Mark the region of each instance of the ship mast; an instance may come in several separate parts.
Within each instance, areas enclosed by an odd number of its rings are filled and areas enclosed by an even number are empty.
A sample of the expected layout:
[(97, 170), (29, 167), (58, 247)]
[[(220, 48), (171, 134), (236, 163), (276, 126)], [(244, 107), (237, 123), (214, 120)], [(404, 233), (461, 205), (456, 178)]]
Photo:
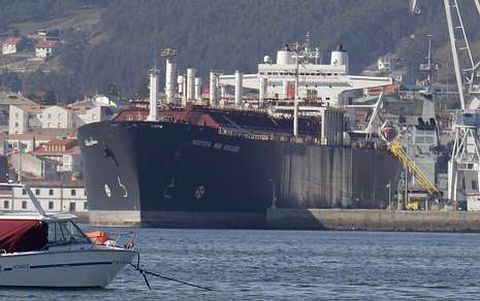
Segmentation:
[(298, 137), (298, 96), (299, 76), (299, 44), (295, 43), (291, 49), (295, 54), (295, 81), (294, 110), (293, 131), (293, 133), (294, 137)]
[(293, 133), (294, 137), (298, 137), (298, 117), (299, 111), (298, 113), (299, 107), (298, 109), (299, 103), (299, 66), (300, 60), (308, 59), (308, 52), (303, 50), (308, 46), (309, 40), (308, 39), (308, 34), (306, 43), (302, 44), (296, 42), (289, 45), (289, 49), (294, 53), (295, 65), (295, 83), (294, 108)]

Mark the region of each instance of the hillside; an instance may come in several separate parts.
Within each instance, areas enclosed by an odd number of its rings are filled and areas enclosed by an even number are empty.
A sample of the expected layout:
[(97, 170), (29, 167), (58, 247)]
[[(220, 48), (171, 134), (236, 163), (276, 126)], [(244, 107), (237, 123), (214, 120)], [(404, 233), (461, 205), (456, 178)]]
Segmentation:
[[(341, 43), (349, 50), (352, 70), (357, 73), (385, 53), (395, 53), (404, 59), (406, 65), (416, 66), (423, 58), (426, 50), (426, 34), (435, 34), (434, 47), (438, 52), (443, 66), (447, 66), (448, 57), (446, 22), (440, 0), (422, 0), (422, 15), (416, 16), (409, 13), (408, 0), (282, 0), (244, 0), (240, 1), (218, 0), (201, 1), (189, 0), (177, 1), (173, 0), (157, 1), (152, 0), (78, 1), (4, 1), (0, 0), (0, 7), (20, 16), (14, 19), (11, 15), (0, 26), (6, 33), (28, 31), (32, 28), (55, 24), (54, 20), (77, 20), (60, 23), (65, 43), (57, 56), (62, 68), (49, 74), (38, 72), (19, 76), (24, 90), (52, 90), (58, 98), (72, 100), (84, 94), (105, 91), (112, 82), (123, 95), (129, 96), (146, 93), (146, 70), (156, 61), (162, 63), (157, 54), (161, 48), (178, 48), (178, 61), (181, 68), (196, 67), (204, 77), (211, 68), (231, 72), (238, 68), (245, 72), (255, 72), (257, 63), (266, 54), (273, 55), (276, 49), (289, 42), (303, 40), (306, 32), (310, 33), (312, 42), (322, 50), (326, 57), (335, 46)], [(473, 41), (480, 41), (480, 27), (473, 17), (474, 7), (464, 0), (466, 27), (478, 29), (469, 33)], [(50, 8), (43, 8), (44, 16), (24, 3), (50, 3)], [(27, 6), (21, 13), (19, 7), (15, 13), (14, 6)], [(80, 18), (74, 16), (82, 10), (84, 15)]]

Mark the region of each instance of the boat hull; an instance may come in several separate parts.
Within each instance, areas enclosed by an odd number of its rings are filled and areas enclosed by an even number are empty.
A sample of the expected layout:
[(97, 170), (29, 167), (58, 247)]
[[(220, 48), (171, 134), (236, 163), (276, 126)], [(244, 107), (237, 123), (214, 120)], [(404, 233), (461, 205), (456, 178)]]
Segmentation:
[(159, 122), (103, 122), (86, 125), (80, 128), (78, 136), (84, 159), (84, 167), (91, 223), (116, 225), (129, 224), (169, 226), (200, 226), (243, 227), (247, 226), (260, 227), (265, 225), (266, 209), (271, 207), (294, 208), (385, 208), (388, 202), (388, 182), (395, 183), (400, 171), (400, 164), (384, 150), (335, 147), (250, 139), (244, 137), (221, 135), (216, 129), (191, 125)]
[(103, 287), (109, 284), (112, 280), (126, 265), (130, 263), (135, 255), (134, 251), (119, 249), (106, 249), (79, 250), (77, 251), (68, 250), (62, 251), (45, 251), (5, 254), (0, 257), (0, 286), (19, 287), (45, 287), (70, 288)]

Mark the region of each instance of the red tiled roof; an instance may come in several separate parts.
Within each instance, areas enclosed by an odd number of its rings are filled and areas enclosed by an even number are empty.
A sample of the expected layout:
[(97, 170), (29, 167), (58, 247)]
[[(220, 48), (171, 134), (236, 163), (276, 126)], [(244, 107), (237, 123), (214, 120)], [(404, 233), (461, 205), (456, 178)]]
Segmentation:
[(20, 37), (9, 37), (5, 39), (3, 43), (6, 44), (16, 45), (23, 39)]
[(32, 187), (52, 187), (75, 188), (82, 188), (86, 187), (84, 182), (80, 180), (76, 181), (72, 180), (66, 180), (62, 181), (58, 180), (54, 181), (38, 180), (33, 180), (33, 179), (26, 182)]
[(30, 152), (31, 154), (36, 155), (81, 155), (81, 151), (79, 146), (74, 146), (64, 151), (53, 151), (47, 150), (45, 146), (39, 146), (34, 150)]
[(35, 139), (41, 141), (48, 141), (57, 136), (58, 135), (51, 134), (53, 135), (47, 134), (38, 134), (27, 133), (23, 134), (12, 134), (8, 135), (8, 140), (21, 140), (19, 141), (31, 140)]
[(13, 105), (15, 106), (18, 108), (19, 108), (24, 111), (34, 112), (38, 112), (46, 108), (46, 106), (44, 106), (37, 104), (23, 104), (19, 105)]
[(66, 139), (54, 139), (48, 142), (49, 145), (69, 145), (73, 143), (76, 143), (76, 139), (68, 138)]
[(49, 40), (41, 40), (36, 44), (36, 48), (53, 48), (55, 45), (55, 41)]
[(10, 134), (7, 136), (7, 140), (30, 140), (34, 139), (42, 141), (49, 141), (53, 139), (57, 139), (57, 137), (64, 136), (73, 137), (71, 136), (76, 136), (76, 131), (72, 130), (58, 129), (41, 129), (41, 131), (34, 131), (22, 134)]

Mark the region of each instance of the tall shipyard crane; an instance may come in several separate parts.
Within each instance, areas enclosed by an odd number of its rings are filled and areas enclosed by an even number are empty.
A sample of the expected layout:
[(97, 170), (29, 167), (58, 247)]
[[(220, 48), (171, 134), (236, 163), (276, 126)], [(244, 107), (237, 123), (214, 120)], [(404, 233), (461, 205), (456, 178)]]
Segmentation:
[[(478, 128), (480, 128), (480, 113), (477, 111), (467, 111), (467, 104), (474, 102), (474, 100), (480, 101), (480, 60), (476, 60), (472, 51), (470, 43), (466, 32), (459, 2), (463, 5), (468, 1), (448, 0), (444, 0), (444, 8), (448, 29), (450, 46), (452, 55), (455, 75), (460, 103), (461, 113), (456, 117), (454, 145), (448, 167), (448, 197), (456, 206), (459, 199), (458, 190), (462, 190), (464, 197), (468, 202), (471, 199), (480, 203), (480, 145)], [(410, 6), (411, 12), (417, 15), (421, 13), (417, 0), (410, 0)], [(478, 16), (480, 16), (480, 0), (473, 0)]]
[[(444, 7), (448, 28), (450, 45), (453, 61), (457, 87), (462, 111), (465, 111), (467, 103), (476, 97), (480, 97), (480, 60), (475, 60), (467, 34), (464, 25), (464, 21), (460, 9), (459, 3), (464, 3), (467, 1), (449, 0), (444, 0)], [(411, 13), (417, 15), (422, 13), (417, 0), (410, 0), (410, 7)], [(473, 0), (476, 9), (480, 17), (480, 0)]]

